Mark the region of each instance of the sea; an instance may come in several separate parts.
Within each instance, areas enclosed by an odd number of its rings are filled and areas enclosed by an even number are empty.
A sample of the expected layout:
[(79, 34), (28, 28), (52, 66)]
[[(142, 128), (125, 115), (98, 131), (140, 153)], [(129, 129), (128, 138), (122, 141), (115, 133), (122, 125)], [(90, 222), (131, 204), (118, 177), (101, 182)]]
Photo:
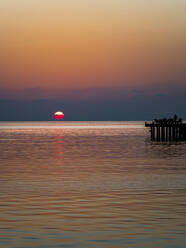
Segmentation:
[(186, 248), (186, 142), (151, 142), (148, 128), (144, 127), (144, 122), (83, 122), (51, 121), (49, 122), (0, 122), (0, 247), (5, 248), (105, 248)]

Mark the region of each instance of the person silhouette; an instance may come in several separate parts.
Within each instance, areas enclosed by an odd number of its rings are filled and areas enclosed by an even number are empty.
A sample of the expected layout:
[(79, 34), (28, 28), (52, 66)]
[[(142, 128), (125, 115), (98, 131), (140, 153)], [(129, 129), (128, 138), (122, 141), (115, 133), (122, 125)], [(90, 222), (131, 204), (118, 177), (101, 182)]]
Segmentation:
[(174, 117), (174, 121), (178, 120), (177, 119), (177, 115), (175, 113)]

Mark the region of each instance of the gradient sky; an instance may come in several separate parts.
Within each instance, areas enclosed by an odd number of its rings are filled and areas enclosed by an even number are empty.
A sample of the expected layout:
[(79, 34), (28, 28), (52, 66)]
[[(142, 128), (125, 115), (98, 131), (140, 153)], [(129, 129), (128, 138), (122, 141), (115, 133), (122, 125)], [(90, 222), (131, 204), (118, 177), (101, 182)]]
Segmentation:
[[(107, 90), (113, 88), (118, 90), (125, 89), (125, 93), (138, 90), (149, 92), (155, 91), (156, 94), (171, 94), (173, 87), (181, 92), (185, 91), (186, 77), (186, 0), (180, 0), (124, 0), (70, 0), (66, 1), (54, 0), (0, 0), (0, 98), (17, 98), (59, 98), (62, 91), (65, 98), (69, 96), (81, 99), (84, 95), (83, 89), (97, 89), (95, 96), (100, 95), (99, 88)], [(125, 95), (126, 100), (131, 93)], [(179, 98), (179, 93), (175, 96)]]

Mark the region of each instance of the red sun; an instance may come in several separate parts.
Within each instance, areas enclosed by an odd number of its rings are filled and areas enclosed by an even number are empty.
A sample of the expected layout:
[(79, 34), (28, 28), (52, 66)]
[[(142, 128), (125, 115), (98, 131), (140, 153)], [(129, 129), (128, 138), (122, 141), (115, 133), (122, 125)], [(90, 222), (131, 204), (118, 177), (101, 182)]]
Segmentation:
[(60, 111), (58, 111), (54, 113), (54, 117), (56, 120), (60, 120), (64, 118), (64, 113)]

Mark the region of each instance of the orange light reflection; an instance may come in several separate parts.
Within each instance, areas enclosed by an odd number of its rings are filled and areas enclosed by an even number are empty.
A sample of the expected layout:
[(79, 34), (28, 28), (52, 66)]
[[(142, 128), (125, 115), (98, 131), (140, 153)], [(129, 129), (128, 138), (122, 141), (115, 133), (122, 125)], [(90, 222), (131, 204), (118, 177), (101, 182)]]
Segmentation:
[(63, 149), (62, 134), (62, 129), (57, 129), (57, 133), (56, 140), (57, 147), (56, 156), (57, 160), (62, 160), (63, 156)]

